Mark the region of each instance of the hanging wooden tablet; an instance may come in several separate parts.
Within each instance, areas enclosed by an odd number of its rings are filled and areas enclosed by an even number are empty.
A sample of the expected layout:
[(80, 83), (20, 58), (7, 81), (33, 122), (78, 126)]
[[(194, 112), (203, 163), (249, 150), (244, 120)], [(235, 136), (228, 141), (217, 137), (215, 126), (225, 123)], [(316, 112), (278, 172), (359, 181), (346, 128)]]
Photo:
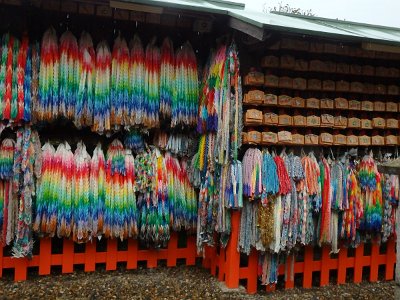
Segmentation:
[(262, 132), (261, 143), (264, 144), (274, 144), (278, 143), (278, 137), (277, 133), (272, 132), (268, 131), (269, 132)]
[(300, 97), (293, 97), (292, 100), (292, 107), (297, 108), (304, 108), (305, 106), (305, 99)]
[(374, 107), (373, 102), (369, 101), (362, 101), (361, 104), (361, 110), (366, 111), (373, 111)]
[(263, 85), (264, 83), (264, 77), (263, 73), (255, 71), (251, 71), (245, 76), (244, 80), (244, 84), (246, 85), (255, 86)]
[(279, 121), (279, 119), (278, 115), (272, 112), (266, 112), (264, 115), (263, 124), (271, 126), (277, 125)]
[(279, 80), (278, 76), (274, 75), (265, 75), (264, 80), (264, 85), (268, 87), (278, 87), (279, 85)]
[(348, 99), (342, 98), (338, 97), (340, 98), (335, 98), (334, 100), (335, 104), (335, 108), (338, 109), (347, 109), (349, 108), (349, 104), (347, 100)]
[(277, 95), (271, 94), (265, 94), (264, 104), (270, 106), (277, 106), (278, 104), (278, 99)]
[(398, 111), (398, 107), (397, 103), (389, 101), (390, 102), (386, 102), (386, 111), (391, 112), (396, 112)]
[(334, 100), (326, 98), (320, 100), (320, 108), (323, 109), (333, 109), (334, 107)]
[(361, 110), (361, 102), (357, 100), (349, 100), (348, 103), (348, 109), (351, 110)]
[(374, 101), (373, 104), (373, 110), (376, 111), (385, 111), (386, 107), (385, 103), (381, 101)]

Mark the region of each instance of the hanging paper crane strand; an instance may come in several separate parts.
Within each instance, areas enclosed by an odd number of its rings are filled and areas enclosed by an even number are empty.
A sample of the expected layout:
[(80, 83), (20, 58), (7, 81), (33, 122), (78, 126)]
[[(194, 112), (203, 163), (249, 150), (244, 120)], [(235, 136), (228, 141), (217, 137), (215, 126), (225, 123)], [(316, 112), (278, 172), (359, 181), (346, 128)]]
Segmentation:
[(111, 82), (111, 112), (110, 121), (112, 126), (117, 130), (121, 125), (125, 125), (127, 122), (128, 113), (127, 108), (128, 101), (129, 75), (129, 67), (130, 57), (129, 50), (127, 45), (126, 40), (118, 36), (115, 40), (112, 55)]
[(96, 53), (96, 70), (95, 83), (94, 96), (93, 115), (94, 117), (92, 130), (101, 134), (107, 132), (111, 130), (110, 115), (110, 108), (111, 72), (111, 54), (107, 43), (104, 41), (98, 45)]
[(79, 128), (83, 126), (93, 126), (93, 106), (94, 98), (95, 76), (95, 69), (96, 55), (93, 46), (92, 38), (85, 30), (81, 35), (79, 42), (79, 81), (75, 111), (74, 123)]
[(195, 125), (198, 111), (198, 76), (196, 56), (189, 42), (187, 42), (177, 51), (176, 58), (176, 82), (175, 91), (176, 95), (172, 104), (172, 115), (171, 126), (174, 127), (180, 125), (192, 126)]
[(40, 59), (39, 85), (38, 104), (38, 119), (41, 120), (51, 121), (58, 117), (59, 91), (59, 71), (60, 63), (57, 36), (55, 29), (51, 28), (44, 33), (42, 41)]
[(143, 120), (144, 109), (145, 73), (145, 55), (142, 43), (138, 35), (135, 35), (133, 39), (130, 44), (130, 65), (129, 69), (130, 95), (130, 101), (128, 101), (128, 116), (130, 116), (130, 125), (137, 125), (142, 124)]
[(67, 30), (60, 38), (60, 46), (59, 44), (60, 57), (59, 96), (60, 94), (58, 107), (60, 115), (71, 120), (75, 117), (75, 108), (78, 98), (79, 77), (80, 71), (78, 68), (79, 64), (79, 49), (77, 40), (71, 32)]
[(171, 118), (171, 107), (172, 101), (175, 85), (175, 57), (173, 45), (171, 38), (165, 38), (162, 45), (161, 49), (160, 84), (160, 111), (161, 115), (165, 118)]
[(154, 37), (151, 42), (147, 45), (145, 53), (145, 79), (144, 100), (144, 104), (143, 125), (148, 128), (153, 128), (159, 126), (159, 120), (160, 92), (159, 86), (160, 84), (160, 51), (156, 44), (156, 40)]

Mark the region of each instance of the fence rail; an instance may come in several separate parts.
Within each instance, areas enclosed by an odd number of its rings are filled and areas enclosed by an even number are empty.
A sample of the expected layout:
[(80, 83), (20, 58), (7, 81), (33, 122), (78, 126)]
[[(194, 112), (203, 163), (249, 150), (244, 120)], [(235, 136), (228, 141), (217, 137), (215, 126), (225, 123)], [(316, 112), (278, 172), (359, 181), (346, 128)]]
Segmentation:
[[(363, 279), (363, 271), (365, 267), (369, 268), (368, 280), (375, 283), (378, 279), (379, 267), (384, 265), (385, 271), (384, 280), (393, 280), (396, 260), (395, 245), (395, 240), (391, 239), (382, 247), (376, 244), (361, 245), (352, 251), (343, 247), (337, 255), (330, 254), (330, 247), (314, 248), (307, 245), (304, 249), (304, 254), (299, 262), (299, 257), (289, 255), (285, 263), (278, 266), (278, 275), (284, 275), (284, 288), (289, 289), (295, 286), (294, 275), (302, 275), (302, 281), (301, 286), (305, 288), (312, 288), (314, 276), (319, 276), (319, 286), (327, 286), (330, 282), (330, 272), (334, 270), (337, 275), (334, 281), (337, 285), (346, 283), (347, 271), (352, 270), (351, 282), (360, 283)], [(203, 266), (210, 269), (211, 274), (218, 277), (218, 280), (224, 282), (228, 288), (238, 288), (240, 281), (246, 280), (247, 292), (252, 294), (257, 292), (258, 284), (258, 251), (253, 249), (248, 257), (246, 266), (241, 265), (240, 255), (237, 251), (238, 232), (240, 221), (240, 211), (234, 211), (232, 217), (232, 233), (231, 238), (226, 248), (215, 249), (217, 248), (206, 247), (203, 262)], [(276, 289), (276, 285), (267, 285), (265, 290), (272, 291)], [(292, 264), (293, 263), (293, 274), (291, 274)]]
[(105, 251), (98, 251), (96, 241), (91, 242), (79, 245), (84, 251), (76, 251), (74, 242), (66, 239), (62, 240), (61, 253), (57, 254), (52, 253), (52, 240), (49, 238), (43, 238), (39, 240), (39, 254), (33, 256), (30, 260), (26, 258), (14, 258), (10, 256), (4, 256), (4, 251), (0, 251), (0, 279), (3, 275), (3, 269), (14, 269), (14, 280), (18, 281), (27, 280), (28, 268), (37, 267), (39, 275), (50, 275), (52, 266), (61, 266), (61, 273), (73, 273), (75, 265), (84, 265), (84, 272), (94, 272), (96, 269), (96, 264), (105, 264), (106, 270), (117, 270), (117, 263), (126, 263), (126, 269), (136, 269), (138, 266), (138, 262), (146, 262), (148, 268), (157, 268), (159, 260), (165, 260), (168, 267), (176, 266), (178, 260), (185, 259), (185, 265), (195, 265), (196, 257), (196, 242), (194, 236), (187, 236), (185, 247), (181, 247), (178, 242), (178, 233), (172, 233), (167, 247), (160, 249), (140, 249), (137, 240), (128, 240), (126, 249), (122, 250), (118, 250), (118, 241), (114, 239), (104, 241), (106, 245)]

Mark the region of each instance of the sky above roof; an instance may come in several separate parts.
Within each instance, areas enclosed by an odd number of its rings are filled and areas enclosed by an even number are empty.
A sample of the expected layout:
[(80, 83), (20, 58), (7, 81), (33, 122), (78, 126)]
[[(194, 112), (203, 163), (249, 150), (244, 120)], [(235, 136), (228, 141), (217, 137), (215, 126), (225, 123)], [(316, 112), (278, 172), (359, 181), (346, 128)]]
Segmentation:
[(311, 9), (316, 16), (335, 19), (387, 26), (396, 27), (400, 28), (400, 0), (341, 0), (329, 1), (307, 0), (246, 0), (246, 9), (260, 11), (265, 7), (269, 8), (278, 7), (280, 2), (283, 5), (288, 4), (292, 7), (307, 10)]

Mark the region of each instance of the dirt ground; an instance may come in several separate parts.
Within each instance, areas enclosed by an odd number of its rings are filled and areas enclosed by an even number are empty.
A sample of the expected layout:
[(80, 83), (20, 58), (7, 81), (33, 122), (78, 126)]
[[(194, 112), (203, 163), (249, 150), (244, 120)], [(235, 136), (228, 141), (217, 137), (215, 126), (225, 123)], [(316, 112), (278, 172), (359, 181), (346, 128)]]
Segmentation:
[(99, 271), (92, 273), (85, 273), (81, 271), (66, 275), (57, 274), (43, 277), (31, 275), (27, 281), (14, 283), (11, 276), (6, 276), (0, 280), (0, 299), (141, 299), (387, 299), (400, 299), (400, 288), (396, 286), (394, 282), (386, 282), (354, 284), (349, 284), (338, 286), (330, 286), (321, 288), (284, 290), (267, 293), (261, 290), (255, 295), (247, 295), (243, 287), (231, 292), (226, 289), (204, 269), (198, 266), (192, 267), (181, 266), (174, 268), (163, 267), (155, 269), (120, 270), (111, 272)]

